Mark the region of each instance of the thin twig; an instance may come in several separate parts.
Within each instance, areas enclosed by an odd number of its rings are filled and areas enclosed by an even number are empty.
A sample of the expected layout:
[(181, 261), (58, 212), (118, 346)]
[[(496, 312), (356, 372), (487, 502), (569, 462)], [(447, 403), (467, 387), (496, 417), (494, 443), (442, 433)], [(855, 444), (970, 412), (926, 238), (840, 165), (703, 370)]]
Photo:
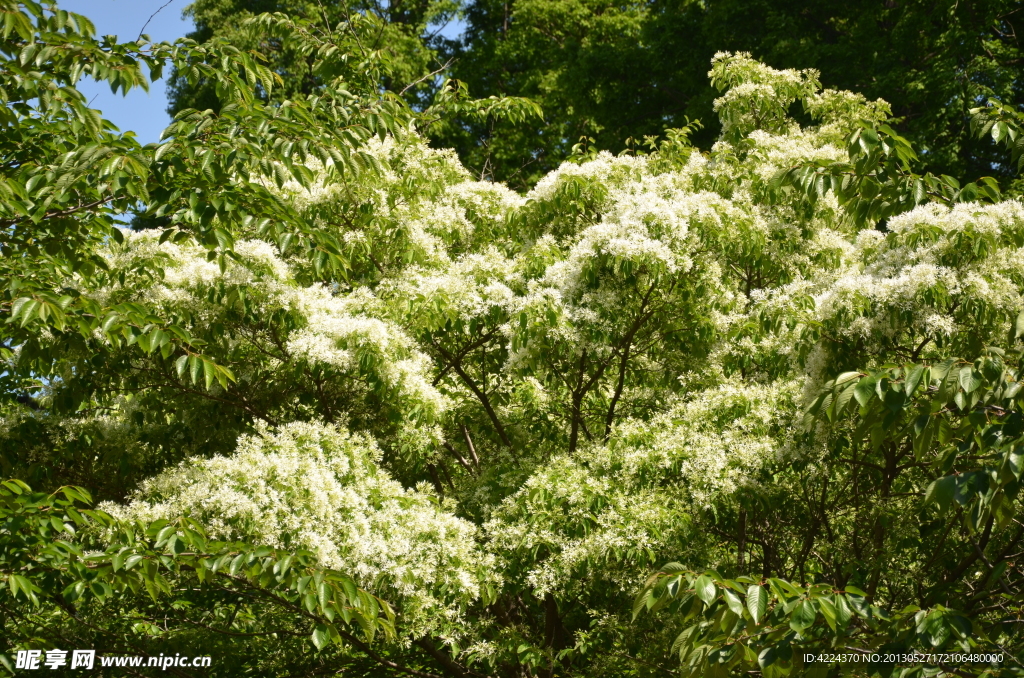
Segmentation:
[(403, 95), (407, 90), (424, 81), (448, 69), (455, 59), (454, 57), (446, 62), (441, 68), (427, 74), (408, 85), (399, 92), (399, 96)]
[(175, 0), (168, 0), (164, 4), (153, 13), (147, 20), (140, 31), (137, 40), (141, 38), (149, 24), (160, 12)]

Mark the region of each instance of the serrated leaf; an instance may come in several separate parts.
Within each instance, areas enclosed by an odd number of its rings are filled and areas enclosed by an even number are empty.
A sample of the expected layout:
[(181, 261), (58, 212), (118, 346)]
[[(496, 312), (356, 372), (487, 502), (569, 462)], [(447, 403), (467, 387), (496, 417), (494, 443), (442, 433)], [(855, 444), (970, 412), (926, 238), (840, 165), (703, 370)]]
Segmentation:
[(216, 365), (210, 361), (203, 359), (202, 361), (204, 376), (204, 381), (206, 390), (210, 390), (214, 381), (217, 377), (216, 372)]
[(738, 594), (727, 588), (723, 590), (723, 597), (729, 609), (735, 614), (741, 616), (744, 610), (744, 606)]
[(843, 373), (835, 379), (834, 386), (839, 386), (846, 383), (859, 378), (864, 375), (859, 372), (854, 371)]
[(826, 622), (834, 632), (836, 628), (837, 617), (836, 610), (831, 600), (826, 597), (816, 598), (816, 602), (817, 602), (822, 615)]
[(982, 383), (982, 375), (972, 366), (964, 366), (959, 372), (959, 382), (965, 393), (971, 393), (977, 389)]
[(765, 588), (760, 585), (754, 584), (748, 588), (746, 596), (746, 605), (755, 623), (759, 623), (767, 610), (768, 594)]
[(922, 365), (915, 365), (909, 372), (906, 377), (904, 390), (908, 397), (913, 395), (921, 382), (926, 370), (926, 367)]
[(794, 631), (801, 632), (813, 625), (817, 614), (815, 607), (809, 600), (801, 600), (796, 606), (790, 616), (790, 626)]
[(694, 584), (695, 592), (699, 599), (709, 606), (710, 606), (717, 596), (717, 588), (710, 576), (702, 574), (695, 580)]
[(844, 630), (852, 618), (852, 611), (847, 601), (846, 597), (841, 594), (834, 594), (834, 606), (837, 626), (839, 630)]
[(856, 385), (851, 383), (836, 396), (835, 401), (834, 410), (835, 416), (840, 416), (854, 395)]
[(175, 368), (178, 378), (182, 378), (188, 366), (189, 355), (183, 355), (175, 361)]
[(644, 609), (650, 607), (651, 596), (652, 594), (652, 589), (646, 588), (634, 601), (632, 612), (632, 617), (634, 621)]
[(329, 644), (330, 642), (331, 635), (327, 625), (319, 622), (315, 627), (311, 635), (311, 639), (317, 650), (321, 650)]
[(924, 501), (925, 505), (935, 503), (939, 508), (941, 513), (945, 513), (948, 509), (953, 499), (956, 489), (958, 479), (954, 476), (948, 476), (933, 481), (926, 490)]
[(875, 380), (870, 378), (862, 378), (857, 384), (854, 390), (854, 397), (861, 406), (866, 406), (875, 394)]

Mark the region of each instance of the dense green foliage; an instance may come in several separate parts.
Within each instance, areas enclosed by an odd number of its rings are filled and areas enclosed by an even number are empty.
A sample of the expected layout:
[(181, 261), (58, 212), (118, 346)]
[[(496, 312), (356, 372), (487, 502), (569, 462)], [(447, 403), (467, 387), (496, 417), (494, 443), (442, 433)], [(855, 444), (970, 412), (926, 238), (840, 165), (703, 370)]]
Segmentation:
[[(32, 493), (28, 486), (15, 480), (0, 484), (0, 518), (5, 526), (2, 565), (13, 605), (5, 605), (7, 630), (18, 629), (11, 638), (29, 638), (28, 646), (42, 641), (45, 647), (100, 648), (107, 652), (149, 657), (161, 653), (216, 654), (222, 662), (245, 663), (248, 652), (243, 645), (224, 646), (207, 629), (226, 623), (241, 626), (251, 622), (248, 609), (239, 611), (239, 601), (256, 598), (260, 614), (288, 618), (298, 610), (315, 645), (324, 646), (334, 637), (365, 647), (363, 640), (332, 622), (336, 617), (359, 623), (361, 636), (371, 641), (377, 632), (392, 634), (393, 613), (387, 604), (356, 588), (351, 577), (319, 567), (309, 553), (281, 552), (271, 548), (207, 541), (201, 526), (187, 519), (175, 524), (160, 520), (146, 525), (117, 524), (104, 513), (84, 508), (91, 500), (82, 488), (65, 487), (53, 494)], [(172, 595), (191, 598), (200, 614), (191, 614), (180, 606), (168, 607), (162, 599)], [(50, 619), (42, 638), (31, 637), (39, 609), (51, 608)], [(100, 625), (87, 611), (90, 607), (106, 609), (107, 617)], [(316, 666), (316, 658), (291, 657), (296, 666)], [(170, 634), (161, 632), (160, 626), (176, 629)], [(5, 657), (5, 669), (11, 671), (10, 657)]]
[[(1024, 518), (1020, 512), (1024, 448), (1024, 203), (1003, 198), (994, 179), (960, 180), (929, 171), (882, 101), (823, 87), (816, 70), (776, 70), (744, 53), (717, 52), (710, 61), (718, 139), (709, 152), (691, 145), (696, 125), (673, 129), (619, 157), (586, 145), (522, 195), (467, 168), (454, 151), (432, 148), (429, 131), (480, 123), (529, 130), (533, 104), (512, 98), (473, 100), (456, 84), (413, 106), (400, 96), (410, 51), (366, 48), (391, 29), (374, 10), (329, 17), (255, 14), (224, 40), (162, 44), (97, 41), (86, 18), (15, 0), (0, 0), (0, 126), (0, 248), (2, 254), (0, 460), (0, 494), (0, 663), (10, 671), (19, 649), (92, 648), (109, 655), (210, 654), (209, 675), (317, 675), (527, 678), (626, 676), (1024, 675)], [(142, 147), (91, 112), (73, 85), (84, 72), (123, 88), (148, 84), (143, 67), (185, 78), (193, 92), (215, 87), (216, 107), (180, 110), (161, 143)], [(977, 137), (1016, 162), (1023, 131), (1015, 109), (970, 104)], [(286, 68), (232, 44), (259, 35), (301, 56), (316, 87), (276, 96)], [(131, 231), (117, 222), (130, 208), (156, 227)], [(866, 659), (808, 661), (822, 652)]]
[[(459, 7), (459, 0), (400, 0), (389, 2), (374, 0), (355, 0), (351, 2), (326, 2), (259, 0), (198, 0), (187, 7), (186, 14), (195, 22), (196, 28), (188, 37), (199, 42), (220, 38), (243, 50), (257, 52), (265, 58), (268, 66), (283, 78), (273, 92), (265, 91), (259, 94), (282, 101), (311, 94), (325, 84), (322, 76), (315, 72), (309, 55), (290, 41), (247, 25), (244, 20), (262, 13), (279, 13), (313, 22), (314, 26), (323, 24), (334, 26), (362, 15), (379, 19), (373, 29), (362, 32), (361, 47), (368, 52), (383, 50), (390, 55), (385, 81), (396, 91), (411, 87), (410, 97), (415, 99), (420, 92), (416, 82), (442, 65), (437, 59), (436, 50), (444, 41), (435, 34), (453, 19)], [(175, 70), (170, 81), (169, 96), (172, 115), (184, 109), (219, 109), (222, 103), (210, 81), (192, 79), (185, 71)], [(435, 82), (427, 80), (420, 84), (429, 91)]]
[(717, 95), (705, 78), (705, 65), (718, 50), (746, 51), (775, 68), (817, 68), (826, 87), (857, 91), (870, 98), (882, 97), (892, 105), (895, 128), (919, 148), (928, 170), (972, 180), (993, 173), (1011, 178), (1002, 152), (971, 137), (968, 122), (970, 109), (991, 96), (1013, 105), (1022, 101), (1020, 22), (1022, 6), (1018, 0), (852, 2), (771, 0), (637, 1), (599, 0), (474, 0), (467, 4), (467, 30), (450, 75), (466, 82), (475, 95), (505, 94), (531, 97), (543, 106), (547, 123), (541, 130), (478, 125), (439, 135), (439, 143), (456, 147), (468, 165), (519, 185), (531, 183), (564, 160), (582, 135), (595, 139), (598, 147), (618, 152), (636, 140), (697, 118), (708, 126), (697, 142), (709, 145), (719, 133), (711, 103)]
[[(538, 102), (545, 114), (544, 124), (518, 125), (496, 120), (453, 120), (428, 131), (435, 146), (456, 148), (465, 165), (479, 176), (501, 180), (517, 188), (528, 187), (569, 157), (581, 138), (611, 152), (642, 146), (644, 137), (700, 119), (707, 127), (696, 136), (697, 145), (710, 146), (720, 132), (712, 104), (718, 93), (705, 77), (705, 66), (718, 50), (745, 51), (775, 68), (817, 68), (825, 86), (883, 98), (892, 105), (893, 127), (917, 147), (928, 171), (970, 180), (992, 174), (1009, 184), (1015, 175), (1004, 152), (970, 134), (970, 110), (991, 97), (1012, 105), (1023, 99), (1019, 65), (1024, 53), (1015, 28), (1022, 18), (1020, 0), (865, 2), (762, 0), (629, 0), (422, 0), (382, 3), (359, 0), (316, 3), (239, 0), (197, 0), (187, 10), (197, 21), (196, 40), (223, 35), (239, 46), (261, 52), (287, 81), (276, 95), (280, 100), (296, 93), (309, 94), (319, 86), (306, 61), (286, 45), (243, 29), (240, 20), (255, 13), (279, 11), (307, 18), (324, 14), (333, 23), (353, 12), (366, 11), (385, 20), (373, 44), (397, 56), (390, 78), (398, 90), (447, 65), (444, 75), (465, 84), (473, 96), (523, 96)], [(208, 87), (177, 78), (172, 85), (172, 111), (218, 106)], [(406, 93), (410, 101), (425, 105), (440, 84), (428, 77)], [(459, 41), (442, 38), (438, 31), (460, 14), (466, 27)]]

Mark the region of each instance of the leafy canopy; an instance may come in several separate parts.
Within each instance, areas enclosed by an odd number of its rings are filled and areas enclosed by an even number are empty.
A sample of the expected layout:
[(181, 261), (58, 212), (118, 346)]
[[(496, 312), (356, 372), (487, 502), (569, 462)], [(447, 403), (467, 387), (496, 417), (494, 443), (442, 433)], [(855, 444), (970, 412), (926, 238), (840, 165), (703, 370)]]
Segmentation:
[[(0, 487), (0, 653), (9, 669), (17, 649), (78, 647), (125, 655), (210, 654), (217, 675), (344, 672), (351, 675), (493, 676), (808, 675), (1017, 675), (1024, 663), (1020, 515), (1024, 302), (1024, 204), (1002, 199), (989, 182), (960, 183), (922, 171), (883, 102), (820, 86), (817, 71), (775, 70), (742, 53), (720, 53), (710, 63), (722, 136), (708, 153), (691, 146), (692, 124), (618, 157), (584, 145), (525, 195), (473, 177), (453, 151), (430, 148), (422, 129), (462, 113), (527, 115), (530, 104), (505, 98), (472, 102), (456, 85), (418, 112), (385, 87), (390, 56), (360, 46), (377, 20), (358, 12), (335, 27), (286, 15), (258, 15), (250, 24), (308, 54), (323, 86), (305, 96), (274, 100), (275, 72), (255, 55), (226, 43), (117, 44), (92, 38), (86, 19), (26, 3), (6, 2), (0, 73), (8, 106), (3, 171), (3, 401), (0, 407), (0, 464), (9, 480)], [(142, 63), (218, 83), (219, 109), (180, 111), (161, 143), (142, 148), (89, 110), (74, 87), (81, 65), (114, 82), (143, 82)], [(875, 651), (925, 654), (921, 661), (805, 662), (804, 654)], [(117, 218), (128, 207), (163, 224), (136, 232), (119, 228)], [(947, 652), (982, 657), (951, 666)], [(86, 146), (110, 160), (82, 161)]]

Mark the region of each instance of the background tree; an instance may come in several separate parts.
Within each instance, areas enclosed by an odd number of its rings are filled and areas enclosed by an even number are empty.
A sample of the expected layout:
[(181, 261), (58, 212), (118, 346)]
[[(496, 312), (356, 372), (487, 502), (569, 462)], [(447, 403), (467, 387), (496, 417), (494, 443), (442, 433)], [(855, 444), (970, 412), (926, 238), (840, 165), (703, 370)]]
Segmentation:
[(633, 140), (699, 118), (707, 127), (695, 138), (700, 146), (710, 145), (720, 131), (711, 104), (716, 95), (707, 83), (705, 65), (718, 50), (746, 51), (777, 68), (817, 68), (824, 86), (860, 92), (869, 98), (882, 97), (892, 105), (895, 128), (917, 146), (926, 169), (971, 180), (983, 175), (1013, 176), (1000, 149), (974, 140), (969, 131), (969, 110), (990, 96), (1015, 105), (1021, 101), (1019, 25), (1022, 7), (1016, 0), (986, 0), (979, 2), (792, 2), (785, 0), (682, 2), (610, 2), (606, 0), (476, 0), (466, 8), (466, 33), (457, 48), (451, 76), (466, 82), (474, 95), (511, 94), (533, 98), (546, 112), (546, 125), (535, 130), (469, 125), (435, 134), (437, 144), (456, 147), (467, 165), (496, 178), (527, 186), (565, 159), (581, 136), (594, 137), (597, 147), (619, 152)]
[[(446, 42), (438, 33), (457, 17), (461, 7), (461, 0), (403, 0), (393, 1), (364, 0), (319, 2), (262, 0), (198, 0), (187, 7), (184, 13), (195, 22), (196, 29), (186, 36), (201, 43), (216, 38), (224, 39), (241, 49), (254, 51), (263, 56), (269, 68), (281, 76), (281, 85), (272, 93), (263, 93), (263, 97), (272, 97), (279, 101), (311, 94), (325, 83), (313, 70), (314, 58), (282, 39), (269, 36), (246, 25), (244, 19), (263, 13), (280, 13), (314, 22), (330, 28), (351, 20), (353, 14), (370, 14), (380, 19), (377, 30), (362, 35), (363, 48), (369, 52), (380, 50), (389, 52), (388, 68), (383, 77), (384, 85), (397, 91), (410, 87), (409, 100), (422, 103), (426, 92), (434, 92), (436, 83), (428, 77), (418, 87), (414, 83), (444, 64), (438, 61), (437, 49)], [(184, 109), (219, 109), (222, 104), (210, 82), (192, 79), (179, 71), (173, 71), (168, 83), (169, 112), (173, 115)]]
[[(222, 36), (238, 46), (259, 51), (286, 81), (275, 96), (286, 98), (294, 92), (309, 93), (318, 86), (303, 59), (287, 46), (241, 28), (240, 19), (262, 11), (321, 18), (333, 25), (353, 12), (370, 12), (385, 20), (372, 46), (387, 48), (397, 57), (387, 78), (399, 90), (452, 60), (446, 75), (465, 84), (473, 96), (503, 95), (529, 97), (547, 114), (543, 125), (518, 126), (507, 122), (459, 120), (436, 126), (429, 134), (438, 147), (455, 147), (466, 165), (481, 176), (507, 181), (522, 190), (568, 157), (582, 136), (615, 153), (641, 144), (644, 137), (700, 119), (707, 125), (695, 138), (699, 146), (711, 145), (719, 130), (704, 66), (718, 50), (746, 51), (778, 68), (818, 68), (824, 86), (861, 92), (869, 98), (885, 98), (892, 106), (894, 127), (920, 150), (925, 169), (970, 180), (989, 174), (1008, 182), (1014, 176), (1003, 150), (975, 139), (969, 132), (969, 110), (992, 96), (1011, 104), (1022, 99), (1017, 67), (1022, 51), (1016, 31), (1022, 5), (1015, 0), (916, 2), (793, 3), (785, 0), (688, 2), (610, 2), (606, 0), (477, 0), (464, 4), (450, 0), (386, 3), (246, 3), (229, 0), (199, 0), (187, 10), (197, 22), (196, 40)], [(217, 107), (211, 90), (200, 82), (191, 86), (177, 76), (171, 79), (171, 110)], [(436, 31), (464, 11), (465, 33), (457, 43), (443, 38)], [(437, 82), (429, 77), (406, 93), (411, 102), (423, 104), (436, 92)]]

